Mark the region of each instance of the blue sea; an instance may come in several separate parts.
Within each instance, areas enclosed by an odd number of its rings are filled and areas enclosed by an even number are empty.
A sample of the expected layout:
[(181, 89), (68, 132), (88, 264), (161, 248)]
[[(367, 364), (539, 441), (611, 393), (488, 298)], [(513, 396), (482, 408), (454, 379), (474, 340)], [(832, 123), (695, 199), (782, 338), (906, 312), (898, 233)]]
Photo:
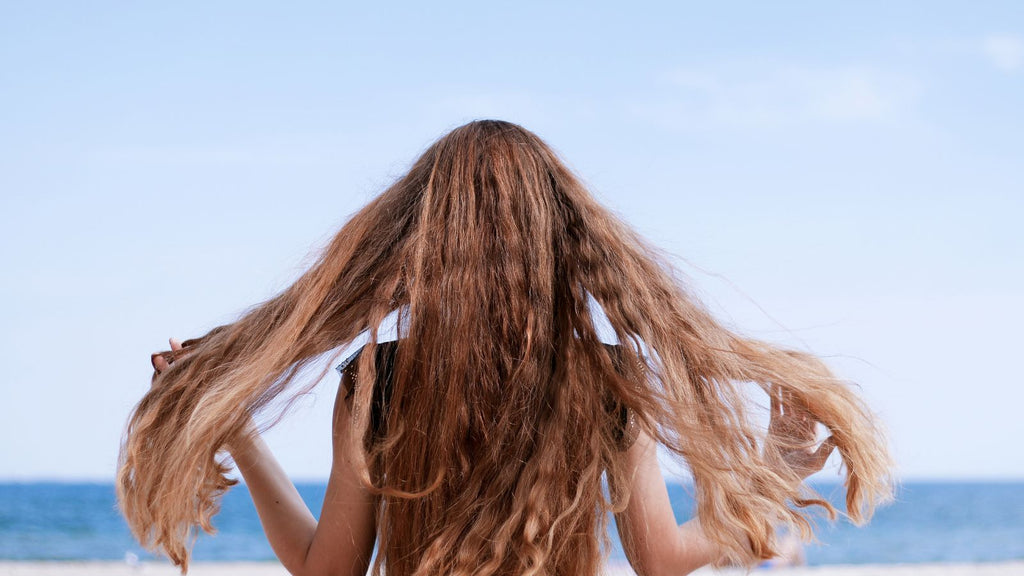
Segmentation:
[[(879, 510), (871, 524), (860, 529), (842, 520), (830, 526), (824, 518), (820, 522), (819, 544), (807, 546), (806, 555), (811, 565), (835, 564), (1000, 561), (1024, 559), (1024, 483), (905, 483), (900, 487), (897, 502)], [(116, 508), (113, 484), (87, 483), (0, 483), (0, 560), (121, 560), (132, 554), (144, 559), (152, 558), (134, 541)], [(274, 560), (274, 555), (267, 542), (245, 486), (238, 485), (225, 494), (221, 512), (214, 520), (219, 531), (215, 536), (201, 535), (194, 549), (194, 559), (211, 561)], [(686, 486), (673, 484), (668, 487), (677, 518), (681, 522), (690, 517), (692, 502)], [(297, 486), (314, 513), (318, 513), (325, 493), (325, 483), (305, 483)], [(817, 485), (822, 494), (838, 500), (842, 495), (839, 486)], [(617, 543), (612, 559), (625, 559)]]

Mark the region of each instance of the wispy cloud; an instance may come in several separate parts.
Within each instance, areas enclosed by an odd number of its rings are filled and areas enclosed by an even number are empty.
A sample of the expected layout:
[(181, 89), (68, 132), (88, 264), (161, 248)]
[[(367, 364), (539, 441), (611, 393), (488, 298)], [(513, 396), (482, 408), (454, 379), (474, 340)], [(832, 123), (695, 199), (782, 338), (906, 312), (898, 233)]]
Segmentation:
[(917, 87), (912, 78), (867, 66), (814, 67), (782, 62), (746, 61), (667, 70), (661, 79), (664, 89), (655, 101), (638, 104), (637, 109), (653, 105), (661, 117), (669, 116), (681, 120), (710, 120), (718, 123), (745, 125), (786, 125), (811, 122), (847, 122), (887, 118), (902, 112), (916, 97)]
[(1020, 36), (1012, 35), (991, 35), (984, 38), (982, 45), (983, 52), (993, 66), (1003, 71), (1014, 72), (1024, 68), (1024, 41)]

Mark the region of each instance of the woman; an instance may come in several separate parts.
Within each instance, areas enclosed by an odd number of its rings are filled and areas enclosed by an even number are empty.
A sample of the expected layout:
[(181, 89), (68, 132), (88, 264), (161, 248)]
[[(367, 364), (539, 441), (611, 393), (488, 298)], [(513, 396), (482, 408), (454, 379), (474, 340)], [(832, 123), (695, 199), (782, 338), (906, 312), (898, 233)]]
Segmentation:
[[(449, 574), (598, 574), (607, 549), (606, 518), (613, 511), (628, 559), (640, 575), (682, 574), (709, 563), (753, 564), (777, 555), (776, 528), (786, 526), (812, 537), (805, 507), (817, 504), (834, 517), (836, 510), (802, 484), (837, 449), (846, 467), (847, 512), (858, 523), (891, 493), (888, 450), (874, 418), (855, 394), (814, 357), (735, 334), (722, 326), (682, 289), (653, 249), (593, 198), (544, 142), (516, 124), (486, 120), (460, 126), (430, 146), (409, 172), (346, 222), (312, 267), (285, 291), (230, 323), (154, 356), (154, 383), (130, 417), (121, 453), (118, 489), (120, 506), (139, 540), (187, 570), (191, 539), (197, 526), (211, 532), (220, 494), (229, 488), (227, 452), (245, 478), (270, 543), (292, 574), (364, 574), (376, 543), (374, 570), (391, 576)], [(365, 330), (370, 340), (343, 370), (333, 418), (333, 463), (320, 520), (316, 521), (260, 437), (253, 419), (278, 398), (298, 395), (287, 387), (298, 371), (326, 353), (334, 359)], [(693, 476), (697, 517), (677, 527), (654, 450), (659, 443), (684, 461)], [(763, 431), (753, 423), (754, 406), (746, 397), (751, 388), (766, 391), (771, 400), (771, 424)], [(395, 341), (382, 342), (377, 329), (389, 314), (398, 314)], [(599, 304), (610, 327), (604, 343), (590, 310)], [(819, 421), (831, 434), (819, 446), (814, 442)]]

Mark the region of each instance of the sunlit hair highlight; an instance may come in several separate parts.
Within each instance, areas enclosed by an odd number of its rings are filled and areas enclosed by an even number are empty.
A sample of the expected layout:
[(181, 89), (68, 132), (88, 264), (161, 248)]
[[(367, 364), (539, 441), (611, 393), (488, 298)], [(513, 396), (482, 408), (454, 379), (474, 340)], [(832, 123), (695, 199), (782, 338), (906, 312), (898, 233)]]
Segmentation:
[[(697, 513), (707, 535), (727, 551), (728, 560), (748, 565), (775, 554), (774, 526), (782, 522), (810, 535), (806, 506), (818, 505), (834, 516), (834, 507), (774, 463), (782, 446), (766, 444), (764, 430), (756, 424), (749, 390), (783, 391), (830, 430), (845, 466), (846, 509), (853, 521), (862, 522), (891, 492), (889, 455), (876, 419), (851, 388), (812, 355), (741, 336), (720, 324), (687, 292), (665, 259), (611, 212), (599, 204), (542, 139), (513, 123), (485, 120), (462, 125), (432, 144), (400, 179), (351, 217), (295, 284), (231, 322), (189, 342), (183, 355), (162, 373), (132, 413), (122, 446), (117, 488), (120, 506), (136, 536), (186, 570), (196, 527), (211, 531), (220, 495), (233, 484), (221, 448), (243, 430), (250, 415), (264, 414), (302, 391), (290, 385), (303, 368), (369, 329), (375, 347), (375, 329), (393, 309), (407, 310), (381, 436), (370, 442), (369, 422), (376, 368), (372, 353), (360, 356), (352, 411), (359, 466), (365, 483), (379, 498), (377, 571), (393, 576), (440, 574), (597, 574), (607, 549), (606, 517), (626, 506), (628, 479), (614, 433), (614, 408), (627, 407), (642, 430), (684, 461), (693, 477)], [(620, 358), (601, 345), (588, 302), (590, 295), (601, 305), (623, 350)]]

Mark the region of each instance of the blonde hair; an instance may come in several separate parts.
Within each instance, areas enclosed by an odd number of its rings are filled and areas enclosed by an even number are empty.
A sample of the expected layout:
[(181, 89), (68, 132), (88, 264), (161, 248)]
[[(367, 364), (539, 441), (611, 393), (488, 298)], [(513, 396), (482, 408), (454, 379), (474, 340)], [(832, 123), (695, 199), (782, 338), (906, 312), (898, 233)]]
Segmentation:
[[(220, 495), (233, 484), (219, 449), (276, 398), (295, 396), (288, 383), (315, 358), (348, 343), (400, 306), (408, 307), (408, 329), (396, 353), (382, 436), (371, 443), (368, 422), (376, 378), (375, 354), (363, 354), (353, 401), (353, 424), (365, 485), (379, 497), (376, 572), (395, 576), (431, 574), (597, 574), (605, 552), (607, 512), (623, 509), (629, 491), (602, 489), (602, 477), (625, 478), (615, 430), (616, 410), (628, 409), (639, 428), (684, 461), (693, 477), (697, 513), (706, 534), (735, 562), (749, 564), (775, 554), (774, 524), (787, 523), (810, 535), (806, 506), (819, 505), (834, 517), (835, 509), (771, 460), (785, 447), (765, 441), (765, 431), (755, 424), (748, 388), (781, 390), (830, 430), (845, 467), (846, 509), (856, 523), (891, 494), (890, 459), (878, 422), (854, 391), (814, 356), (738, 335), (721, 325), (681, 285), (664, 259), (625, 224), (598, 203), (541, 139), (516, 124), (485, 119), (460, 126), (431, 145), (402, 177), (345, 223), (317, 260), (293, 285), (236, 320), (188, 343), (187, 352), (159, 377), (131, 414), (122, 446), (117, 488), (120, 506), (135, 535), (147, 546), (162, 550), (185, 571), (196, 526), (210, 532)], [(617, 360), (601, 345), (588, 306), (588, 293), (601, 305), (628, 361)]]

